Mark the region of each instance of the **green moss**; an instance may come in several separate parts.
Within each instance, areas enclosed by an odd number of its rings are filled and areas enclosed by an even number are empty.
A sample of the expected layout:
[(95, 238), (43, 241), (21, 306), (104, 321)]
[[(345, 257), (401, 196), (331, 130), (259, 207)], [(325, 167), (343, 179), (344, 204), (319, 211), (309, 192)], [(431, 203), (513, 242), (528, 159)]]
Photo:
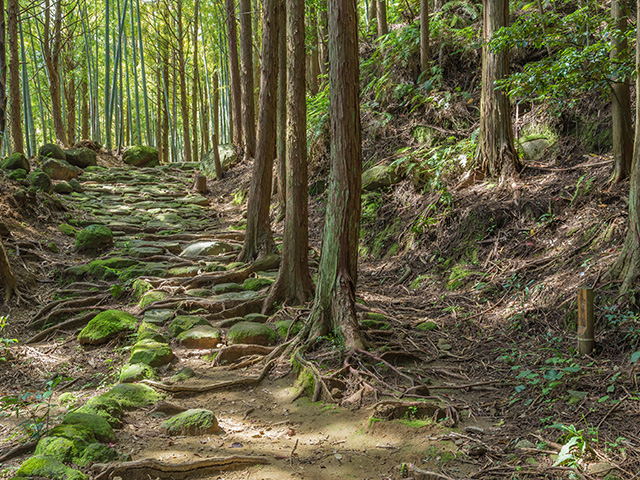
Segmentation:
[(81, 472), (66, 466), (62, 463), (51, 457), (41, 456), (33, 456), (25, 461), (16, 472), (16, 476), (33, 477), (43, 477), (55, 480), (86, 480), (88, 477)]
[(248, 278), (244, 281), (243, 286), (243, 290), (257, 291), (261, 290), (266, 287), (270, 286), (275, 280), (268, 278), (263, 278), (259, 277), (257, 278)]
[(417, 325), (416, 328), (419, 331), (433, 331), (438, 330), (438, 326), (435, 322), (431, 321), (426, 321)]
[(465, 279), (475, 273), (473, 270), (469, 270), (466, 266), (460, 264), (456, 264), (451, 270), (446, 287), (449, 290), (456, 290), (462, 287), (466, 284)]
[(224, 284), (219, 284), (212, 287), (211, 292), (215, 295), (223, 294), (233, 292), (238, 292), (243, 290), (243, 286), (237, 283), (222, 283)]
[(398, 421), (404, 425), (408, 427), (417, 429), (420, 428), (427, 426), (431, 426), (435, 423), (431, 420), (415, 419), (399, 419)]
[(177, 315), (170, 323), (168, 329), (172, 337), (176, 337), (183, 332), (189, 330), (197, 325), (203, 325), (210, 326), (209, 322), (202, 317), (193, 315)]
[(138, 319), (129, 313), (117, 310), (107, 310), (96, 315), (78, 335), (78, 343), (85, 344), (98, 345), (108, 341), (120, 333), (126, 331), (135, 331), (138, 323)]
[(191, 409), (180, 413), (162, 423), (162, 428), (166, 430), (169, 435), (197, 435), (209, 433), (216, 433), (219, 429), (217, 421), (212, 411), (204, 409)]
[(96, 251), (105, 248), (111, 247), (113, 244), (113, 235), (110, 229), (103, 225), (90, 225), (78, 233), (76, 237), (75, 244), (76, 249), (80, 252), (89, 251)]
[(94, 443), (87, 446), (82, 453), (82, 455), (77, 459), (75, 463), (80, 466), (87, 466), (96, 463), (104, 463), (116, 460), (119, 456), (115, 449), (100, 443)]
[(169, 345), (151, 340), (140, 340), (132, 347), (131, 354), (129, 361), (130, 364), (142, 363), (154, 367), (158, 367), (168, 363), (173, 359), (173, 354)]
[[(293, 320), (283, 320), (275, 322), (275, 328), (277, 333), (283, 340), (286, 336), (290, 326)], [(294, 337), (296, 335), (302, 330), (303, 326), (302, 322), (298, 321), (291, 329), (290, 333), (290, 337)]]
[(140, 408), (151, 406), (163, 399), (164, 395), (158, 393), (151, 388), (143, 384), (131, 384), (127, 383), (117, 385), (101, 396), (105, 399), (112, 399), (116, 401), (126, 410), (134, 410)]
[(168, 342), (166, 337), (158, 326), (154, 324), (146, 322), (142, 322), (138, 328), (137, 341), (149, 339), (159, 342)]
[(168, 296), (167, 292), (155, 290), (152, 290), (145, 293), (140, 299), (137, 305), (142, 309), (146, 308), (153, 303), (166, 299)]
[(390, 325), (387, 322), (371, 319), (366, 318), (361, 321), (362, 325), (370, 329), (377, 330), (386, 330), (390, 329)]
[(22, 169), (17, 169), (12, 171), (9, 175), (9, 179), (15, 181), (21, 181), (26, 180), (27, 176), (28, 175), (26, 170)]
[(65, 235), (69, 236), (73, 236), (72, 237), (76, 235), (76, 229), (72, 226), (66, 223), (63, 223), (58, 226), (58, 230)]
[(78, 413), (86, 413), (98, 415), (105, 419), (112, 428), (118, 428), (122, 426), (123, 408), (118, 401), (112, 398), (108, 398), (101, 395), (93, 398), (77, 410)]
[(157, 379), (158, 377), (153, 368), (146, 364), (142, 363), (137, 363), (135, 364), (125, 364), (120, 371), (119, 381), (122, 383), (128, 383), (135, 382), (146, 379)]
[(175, 383), (184, 381), (194, 377), (195, 376), (195, 372), (189, 367), (185, 367), (181, 369), (180, 369), (176, 374), (172, 376), (170, 380)]
[(230, 344), (247, 344), (272, 345), (276, 343), (277, 339), (275, 331), (266, 325), (249, 322), (239, 322), (230, 328), (227, 334), (227, 339)]
[(41, 439), (38, 443), (35, 450), (34, 455), (39, 456), (50, 457), (62, 463), (71, 462), (80, 457), (84, 449), (88, 445), (86, 441), (78, 438), (73, 439), (57, 436), (48, 436)]
[(128, 147), (123, 156), (123, 161), (128, 164), (138, 167), (150, 167), (159, 165), (158, 158), (158, 152), (156, 148), (140, 145)]
[(81, 440), (87, 444), (96, 442), (95, 434), (88, 426), (79, 424), (64, 424), (64, 423), (56, 426), (47, 433), (47, 437), (62, 437), (71, 440)]
[(74, 393), (70, 392), (64, 392), (59, 396), (58, 401), (58, 405), (59, 405), (68, 409), (74, 407), (78, 402), (78, 398)]
[(88, 273), (98, 278), (107, 280), (108, 279), (117, 278), (122, 269), (129, 267), (138, 263), (134, 260), (127, 258), (114, 257), (106, 259), (98, 259), (93, 261), (89, 264)]
[(101, 416), (89, 413), (77, 412), (71, 412), (63, 419), (63, 424), (78, 425), (84, 426), (91, 429), (96, 439), (104, 443), (114, 442), (116, 438), (112, 428), (106, 420)]
[(179, 334), (176, 338), (180, 345), (189, 348), (198, 348), (202, 349), (209, 348), (214, 348), (221, 342), (221, 332), (219, 329), (206, 325), (198, 325), (190, 329)]

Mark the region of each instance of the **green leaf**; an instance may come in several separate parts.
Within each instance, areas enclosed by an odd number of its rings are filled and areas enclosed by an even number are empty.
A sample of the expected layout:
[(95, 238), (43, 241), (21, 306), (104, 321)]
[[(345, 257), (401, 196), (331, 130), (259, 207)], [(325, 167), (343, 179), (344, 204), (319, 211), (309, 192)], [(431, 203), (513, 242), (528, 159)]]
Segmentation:
[(631, 363), (636, 363), (639, 359), (640, 361), (640, 351), (635, 351), (637, 352), (632, 353), (630, 359)]
[(578, 437), (573, 437), (564, 445), (563, 445), (559, 453), (556, 461), (553, 466), (566, 465), (564, 464), (575, 462), (576, 458), (571, 451), (578, 443), (581, 439)]

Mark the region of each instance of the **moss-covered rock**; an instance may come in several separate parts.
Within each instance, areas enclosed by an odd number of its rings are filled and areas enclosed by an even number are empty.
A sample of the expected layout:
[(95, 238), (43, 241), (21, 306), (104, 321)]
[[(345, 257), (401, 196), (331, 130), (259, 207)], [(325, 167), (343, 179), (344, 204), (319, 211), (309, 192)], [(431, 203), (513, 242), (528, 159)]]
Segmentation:
[(53, 159), (46, 159), (42, 165), (42, 169), (51, 179), (68, 181), (73, 178), (77, 178), (82, 173), (81, 169), (72, 165), (65, 160)]
[[(292, 320), (283, 320), (275, 322), (275, 328), (277, 333), (280, 337), (284, 339), (289, 331), (289, 327), (291, 326)], [(296, 335), (301, 331), (303, 327), (303, 322), (297, 321), (291, 328), (290, 333), (290, 337), (294, 337)]]
[(252, 344), (268, 346), (275, 344), (277, 339), (275, 331), (266, 325), (249, 322), (239, 322), (229, 329), (227, 336), (228, 342), (231, 344)]
[(40, 157), (45, 158), (51, 158), (61, 160), (67, 160), (66, 154), (62, 148), (55, 144), (49, 143), (50, 144), (45, 144), (39, 149), (38, 153)]
[(178, 315), (173, 319), (169, 325), (168, 329), (172, 337), (176, 337), (183, 332), (191, 329), (197, 325), (210, 326), (209, 322), (202, 317), (193, 315)]
[(143, 309), (155, 302), (157, 302), (165, 299), (168, 297), (168, 293), (163, 291), (157, 290), (152, 290), (145, 293), (140, 299), (138, 305), (142, 309)]
[(68, 183), (72, 187), (74, 192), (78, 193), (82, 193), (83, 191), (83, 189), (78, 180), (74, 178), (71, 178)]
[(97, 156), (96, 152), (90, 149), (86, 148), (76, 148), (72, 149), (65, 150), (66, 159), (70, 164), (83, 169), (88, 167), (97, 165)]
[(91, 428), (85, 425), (80, 424), (62, 423), (53, 428), (47, 432), (47, 437), (62, 437), (71, 440), (81, 440), (87, 444), (96, 442), (95, 434)]
[(58, 226), (58, 230), (65, 235), (70, 236), (75, 236), (76, 234), (76, 229), (72, 226), (68, 224), (64, 223), (63, 223)]
[(65, 465), (52, 457), (36, 455), (26, 460), (16, 472), (16, 476), (21, 476), (29, 478), (34, 478), (42, 477), (54, 480), (86, 480), (87, 476), (81, 472)]
[(76, 237), (75, 244), (76, 250), (80, 252), (90, 251), (89, 252), (101, 250), (113, 246), (113, 234), (109, 228), (103, 225), (90, 225), (80, 231)]
[(39, 169), (36, 169), (28, 175), (27, 179), (30, 185), (39, 191), (46, 193), (53, 193), (53, 184), (50, 177), (43, 171)]
[(260, 297), (260, 293), (250, 290), (245, 291), (228, 293), (220, 295), (216, 295), (211, 297), (211, 301), (220, 302), (230, 302), (241, 303), (256, 299), (256, 298)]
[(269, 316), (259, 313), (251, 313), (244, 316), (244, 320), (250, 322), (257, 323), (261, 323), (263, 324), (267, 322), (269, 318)]
[(65, 408), (69, 409), (75, 407), (78, 402), (78, 396), (72, 392), (63, 392), (58, 398), (58, 405)]
[(158, 326), (152, 323), (145, 322), (143, 321), (138, 328), (137, 341), (149, 339), (159, 342), (162, 342), (166, 343), (168, 339)]
[(100, 443), (94, 443), (88, 445), (83, 451), (81, 456), (74, 462), (81, 467), (90, 465), (96, 463), (106, 463), (118, 459), (120, 455), (118, 453), (115, 449), (107, 445)]
[(219, 284), (212, 287), (211, 291), (214, 295), (218, 295), (233, 292), (239, 292), (243, 290), (243, 286), (237, 283), (222, 283), (224, 284)]
[(244, 290), (257, 291), (269, 286), (275, 281), (270, 278), (259, 277), (257, 278), (248, 278), (244, 280), (243, 287)]
[(72, 412), (66, 415), (62, 423), (64, 425), (80, 425), (89, 428), (93, 433), (97, 440), (105, 443), (114, 442), (116, 438), (112, 428), (106, 420), (101, 416), (95, 414), (80, 412)]
[(195, 374), (194, 370), (189, 367), (185, 367), (181, 369), (178, 372), (170, 378), (170, 381), (175, 383), (178, 382), (182, 382), (194, 377), (195, 377), (196, 374)]
[(24, 154), (20, 153), (14, 153), (8, 157), (0, 163), (0, 169), (5, 170), (11, 171), (22, 170), (28, 173), (30, 170), (30, 165), (28, 160)]
[(117, 278), (122, 270), (137, 264), (137, 261), (129, 258), (115, 257), (104, 259), (96, 259), (89, 263), (88, 273), (91, 275), (105, 280), (110, 279)]
[(417, 325), (416, 328), (419, 331), (434, 331), (439, 329), (438, 325), (433, 321), (426, 321)]
[(117, 310), (107, 310), (96, 315), (78, 335), (78, 343), (83, 344), (98, 345), (106, 342), (113, 338), (121, 332), (130, 331), (135, 331), (138, 324), (138, 319), (129, 313)]
[(85, 413), (98, 415), (105, 419), (112, 428), (119, 428), (122, 426), (123, 408), (121, 404), (112, 398), (108, 398), (101, 395), (91, 399), (84, 405), (76, 410), (79, 413)]
[(139, 278), (134, 281), (131, 287), (133, 300), (138, 301), (144, 296), (144, 294), (152, 290), (153, 290), (153, 286), (147, 281), (143, 279)]
[(27, 179), (28, 172), (26, 170), (22, 169), (18, 169), (11, 171), (11, 172), (8, 177), (10, 180), (17, 181), (22, 181)]
[(198, 325), (190, 329), (181, 333), (176, 337), (180, 345), (186, 348), (198, 349), (215, 348), (218, 343), (220, 343), (221, 335), (220, 330), (206, 325)]
[(184, 248), (180, 256), (188, 258), (203, 256), (215, 256), (235, 250), (235, 248), (226, 242), (218, 241), (199, 241), (188, 245)]
[(153, 368), (146, 364), (140, 363), (134, 364), (125, 364), (120, 371), (119, 381), (122, 383), (130, 383), (140, 381), (146, 379), (157, 379), (158, 377)]
[(163, 399), (165, 396), (157, 392), (150, 387), (143, 384), (122, 383), (117, 385), (101, 396), (105, 399), (112, 399), (116, 401), (126, 410), (133, 410), (151, 406)]
[(152, 309), (148, 310), (144, 313), (143, 321), (149, 323), (158, 325), (162, 325), (173, 317), (175, 313), (172, 309)]
[(60, 181), (54, 185), (54, 191), (55, 193), (64, 194), (68, 194), (73, 192), (74, 191), (70, 184), (66, 181)]
[(363, 172), (362, 177), (362, 187), (363, 191), (370, 191), (393, 185), (399, 182), (401, 178), (395, 167), (388, 165), (377, 165)]
[(216, 433), (219, 429), (216, 417), (211, 411), (204, 409), (191, 409), (180, 413), (162, 423), (162, 428), (166, 430), (169, 435), (198, 435), (210, 433)]
[(158, 156), (158, 150), (152, 147), (138, 145), (127, 148), (123, 156), (123, 161), (127, 164), (137, 167), (151, 167), (159, 165)]
[(57, 436), (46, 436), (39, 441), (33, 455), (51, 457), (62, 463), (72, 462), (81, 456), (82, 452), (88, 444), (87, 442), (79, 438), (74, 438), (70, 439), (65, 437)]
[(151, 340), (140, 340), (132, 347), (131, 354), (129, 361), (130, 364), (142, 363), (154, 367), (158, 367), (168, 363), (173, 359), (173, 354), (169, 345)]

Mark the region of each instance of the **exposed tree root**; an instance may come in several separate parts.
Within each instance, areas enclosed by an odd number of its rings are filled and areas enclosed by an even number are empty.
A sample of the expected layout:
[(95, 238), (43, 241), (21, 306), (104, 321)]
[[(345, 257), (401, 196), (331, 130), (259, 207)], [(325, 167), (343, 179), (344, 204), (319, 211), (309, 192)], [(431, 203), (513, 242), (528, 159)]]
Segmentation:
[(68, 300), (62, 303), (60, 303), (43, 316), (41, 312), (45, 310), (48, 306), (42, 309), (34, 318), (30, 324), (30, 328), (38, 328), (44, 325), (54, 322), (61, 317), (67, 315), (71, 315), (82, 312), (87, 308), (96, 309), (100, 309), (99, 305), (109, 298), (111, 296), (103, 294), (97, 296)]
[[(78, 317), (73, 318), (56, 325), (50, 327), (36, 334), (27, 340), (25, 343), (28, 344), (34, 343), (43, 340), (56, 332), (85, 325), (98, 313), (94, 310)], [(100, 306), (99, 309), (103, 309)]]
[(153, 459), (149, 459), (109, 464), (94, 464), (91, 469), (97, 473), (94, 480), (110, 480), (117, 476), (131, 480), (154, 478), (177, 480), (186, 480), (202, 475), (234, 470), (255, 465), (269, 464), (267, 457), (249, 456), (231, 456), (229, 457), (213, 457), (186, 463), (166, 463)]
[(161, 235), (149, 234), (142, 236), (143, 240), (174, 241), (209, 240), (234, 240), (240, 242), (244, 240), (245, 236), (244, 232), (219, 232), (221, 233), (183, 234)]
[(269, 347), (258, 345), (235, 345), (227, 347), (221, 349), (215, 359), (215, 364), (220, 365), (224, 363), (231, 363), (243, 357), (251, 355), (269, 355), (274, 349), (274, 347)]
[(280, 264), (280, 258), (275, 254), (269, 254), (259, 258), (254, 262), (245, 267), (227, 272), (217, 274), (203, 275), (198, 276), (181, 283), (185, 287), (197, 287), (205, 284), (211, 286), (226, 283), (241, 283), (251, 275), (256, 272), (276, 269)]
[(0, 284), (5, 288), (5, 303), (8, 303), (12, 296), (16, 296), (19, 304), (23, 300), (17, 284), (17, 280), (9, 262), (9, 260), (3, 243), (0, 239)]
[(35, 449), (37, 445), (38, 441), (34, 441), (26, 443), (17, 445), (8, 449), (0, 455), (0, 464), (4, 463), (15, 458), (23, 455), (32, 453)]

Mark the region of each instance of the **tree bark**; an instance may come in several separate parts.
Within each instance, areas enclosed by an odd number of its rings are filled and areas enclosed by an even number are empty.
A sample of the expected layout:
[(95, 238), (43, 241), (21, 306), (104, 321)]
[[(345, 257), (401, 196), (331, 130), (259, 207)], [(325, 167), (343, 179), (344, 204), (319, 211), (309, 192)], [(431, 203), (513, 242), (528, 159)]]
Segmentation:
[[(614, 165), (613, 182), (617, 183), (627, 178), (631, 171), (633, 155), (633, 130), (631, 114), (631, 108), (630, 89), (626, 78), (613, 77), (612, 82), (612, 129)], [(625, 35), (628, 29), (628, 9), (624, 1), (618, 0), (611, 0), (611, 16), (621, 34), (612, 36), (612, 46), (611, 55), (612, 61), (623, 61), (628, 44)]]
[(184, 44), (185, 32), (182, 13), (183, 0), (177, 0), (177, 49), (178, 65), (180, 80), (180, 88), (181, 94), (180, 99), (183, 133), (183, 162), (192, 162), (192, 155), (190, 137), (189, 110), (187, 96), (186, 71), (186, 63), (184, 51)]
[(378, 26), (377, 21), (377, 0), (368, 0), (368, 32), (377, 37)]
[(305, 36), (305, 4), (297, 0), (288, 0), (287, 5), (288, 58), (287, 75), (287, 102), (286, 189), (286, 211), (281, 263), (278, 276), (264, 304), (264, 311), (270, 311), (275, 302), (298, 305), (306, 302), (313, 295), (313, 287), (308, 265), (308, 197), (305, 83)]
[(388, 34), (387, 10), (386, 5), (386, 0), (377, 0), (377, 32), (378, 36), (382, 36)]
[(57, 142), (62, 145), (67, 145), (65, 126), (63, 121), (61, 96), (60, 73), (59, 67), (60, 63), (60, 55), (62, 44), (62, 0), (55, 0), (55, 4), (53, 28), (53, 33), (51, 30), (51, 13), (49, 0), (45, 0), (45, 20), (43, 29), (44, 33), (41, 45), (44, 56), (49, 82), (49, 91), (51, 99), (51, 113), (53, 121), (54, 132)]
[[(328, 53), (327, 16), (327, 0), (321, 0), (319, 8), (318, 15), (319, 57), (320, 71), (322, 75), (328, 75), (329, 63)], [(371, 0), (371, 4), (375, 3), (375, 1)]]
[(252, 21), (251, 0), (240, 0), (240, 39), (241, 61), (242, 95), (242, 113), (243, 127), (245, 134), (245, 157), (250, 158), (254, 158), (256, 154), (256, 131), (255, 116), (254, 89), (252, 39)]
[(232, 133), (233, 134), (232, 141), (236, 146), (244, 147), (244, 138), (242, 126), (242, 105), (241, 94), (240, 73), (238, 56), (237, 33), (237, 25), (235, 11), (235, 4), (234, 0), (225, 0), (228, 43), (229, 76), (231, 105)]
[(10, 130), (12, 142), (12, 148), (14, 152), (24, 153), (24, 142), (21, 113), (20, 72), (20, 68), (18, 38), (18, 0), (7, 0), (7, 23), (8, 35), (9, 57), (9, 80), (10, 90), (9, 101), (11, 126)]
[(239, 261), (249, 262), (263, 255), (276, 252), (269, 221), (269, 212), (272, 183), (272, 175), (276, 144), (276, 114), (278, 41), (277, 20), (280, 7), (278, 0), (265, 0), (265, 4), (263, 20), (262, 51), (259, 121), (259, 125), (255, 159), (247, 209), (247, 225), (244, 246), (238, 257)]
[(75, 70), (77, 66), (74, 59), (73, 44), (73, 36), (70, 32), (63, 57), (63, 77), (66, 80), (63, 92), (65, 97), (66, 117), (66, 132), (67, 142), (72, 146), (75, 142), (76, 112), (76, 91)]
[(521, 166), (515, 149), (512, 128), (509, 99), (505, 92), (494, 87), (496, 82), (508, 75), (509, 71), (508, 51), (493, 51), (489, 48), (488, 43), (499, 28), (509, 25), (509, 13), (508, 0), (484, 0), (484, 20), (483, 31), (484, 41), (482, 53), (482, 85), (480, 111), (480, 127), (475, 162), (476, 166), (488, 176), (499, 178), (502, 185), (507, 179), (516, 178)]
[(198, 41), (199, 13), (199, 0), (194, 0), (194, 7), (193, 32), (193, 70), (191, 108), (191, 119), (192, 124), (191, 137), (192, 147), (191, 149), (193, 161), (197, 162), (200, 160), (199, 153), (198, 130), (198, 118), (199, 92), (199, 72)]
[(286, 30), (287, 15), (286, 10), (286, 2), (282, 0), (281, 5), (280, 13), (278, 17), (278, 32), (283, 32), (278, 35), (278, 78), (277, 121), (277, 149), (278, 171), (278, 199), (280, 207), (280, 216), (279, 220), (285, 215), (286, 199), (286, 150), (287, 112), (287, 39), (285, 34)]
[(310, 49), (308, 54), (309, 64), (309, 80), (308, 78), (309, 92), (313, 95), (317, 95), (319, 88), (319, 81), (318, 77), (320, 72), (319, 69), (319, 45), (317, 13), (317, 8), (313, 6), (310, 7), (309, 22), (309, 27), (311, 40)]
[(1, 238), (0, 239), (0, 284), (5, 288), (5, 303), (9, 301), (12, 295), (20, 296), (19, 295), (17, 284), (17, 280), (10, 265), (6, 251)]
[(421, 75), (423, 75), (430, 70), (430, 38), (429, 15), (429, 4), (430, 0), (420, 0), (420, 47), (421, 69)]
[[(0, 151), (4, 143), (6, 134), (7, 102), (6, 84), (7, 76), (6, 51), (5, 44), (5, 26), (6, 26), (4, 13), (0, 17)], [(0, 13), (5, 11), (4, 0), (0, 0)]]
[(90, 137), (89, 132), (89, 112), (88, 89), (88, 83), (86, 75), (84, 75), (82, 80), (81, 87), (81, 135), (82, 139), (87, 139)]
[(361, 206), (361, 189), (362, 155), (359, 103), (359, 75), (356, 0), (328, 0), (330, 76), (329, 94), (330, 100), (331, 156), (331, 167), (328, 202), (323, 235), (323, 243), (318, 282), (313, 309), (310, 317), (312, 338), (334, 332), (342, 336), (346, 345), (351, 348), (364, 348), (365, 341), (358, 324), (355, 307), (355, 295), (357, 280), (357, 264)]
[[(613, 266), (610, 273), (612, 278), (622, 280), (621, 291), (626, 292), (635, 287), (635, 283), (640, 275), (640, 128), (635, 128), (635, 142), (630, 179), (629, 208), (629, 225), (625, 240), (620, 254)], [(640, 29), (637, 29), (636, 40), (636, 71), (640, 70)], [(640, 102), (636, 102), (636, 126), (640, 118)], [(637, 21), (640, 22), (640, 0), (637, 0)], [(636, 90), (640, 92), (640, 74), (636, 78)]]
[(219, 81), (218, 74), (216, 71), (213, 76), (213, 91), (214, 89), (213, 98), (213, 132), (212, 147), (214, 150), (214, 158), (216, 174), (216, 179), (221, 180), (224, 175), (223, 169), (220, 161), (219, 150), (219, 101), (220, 97), (219, 92)]

